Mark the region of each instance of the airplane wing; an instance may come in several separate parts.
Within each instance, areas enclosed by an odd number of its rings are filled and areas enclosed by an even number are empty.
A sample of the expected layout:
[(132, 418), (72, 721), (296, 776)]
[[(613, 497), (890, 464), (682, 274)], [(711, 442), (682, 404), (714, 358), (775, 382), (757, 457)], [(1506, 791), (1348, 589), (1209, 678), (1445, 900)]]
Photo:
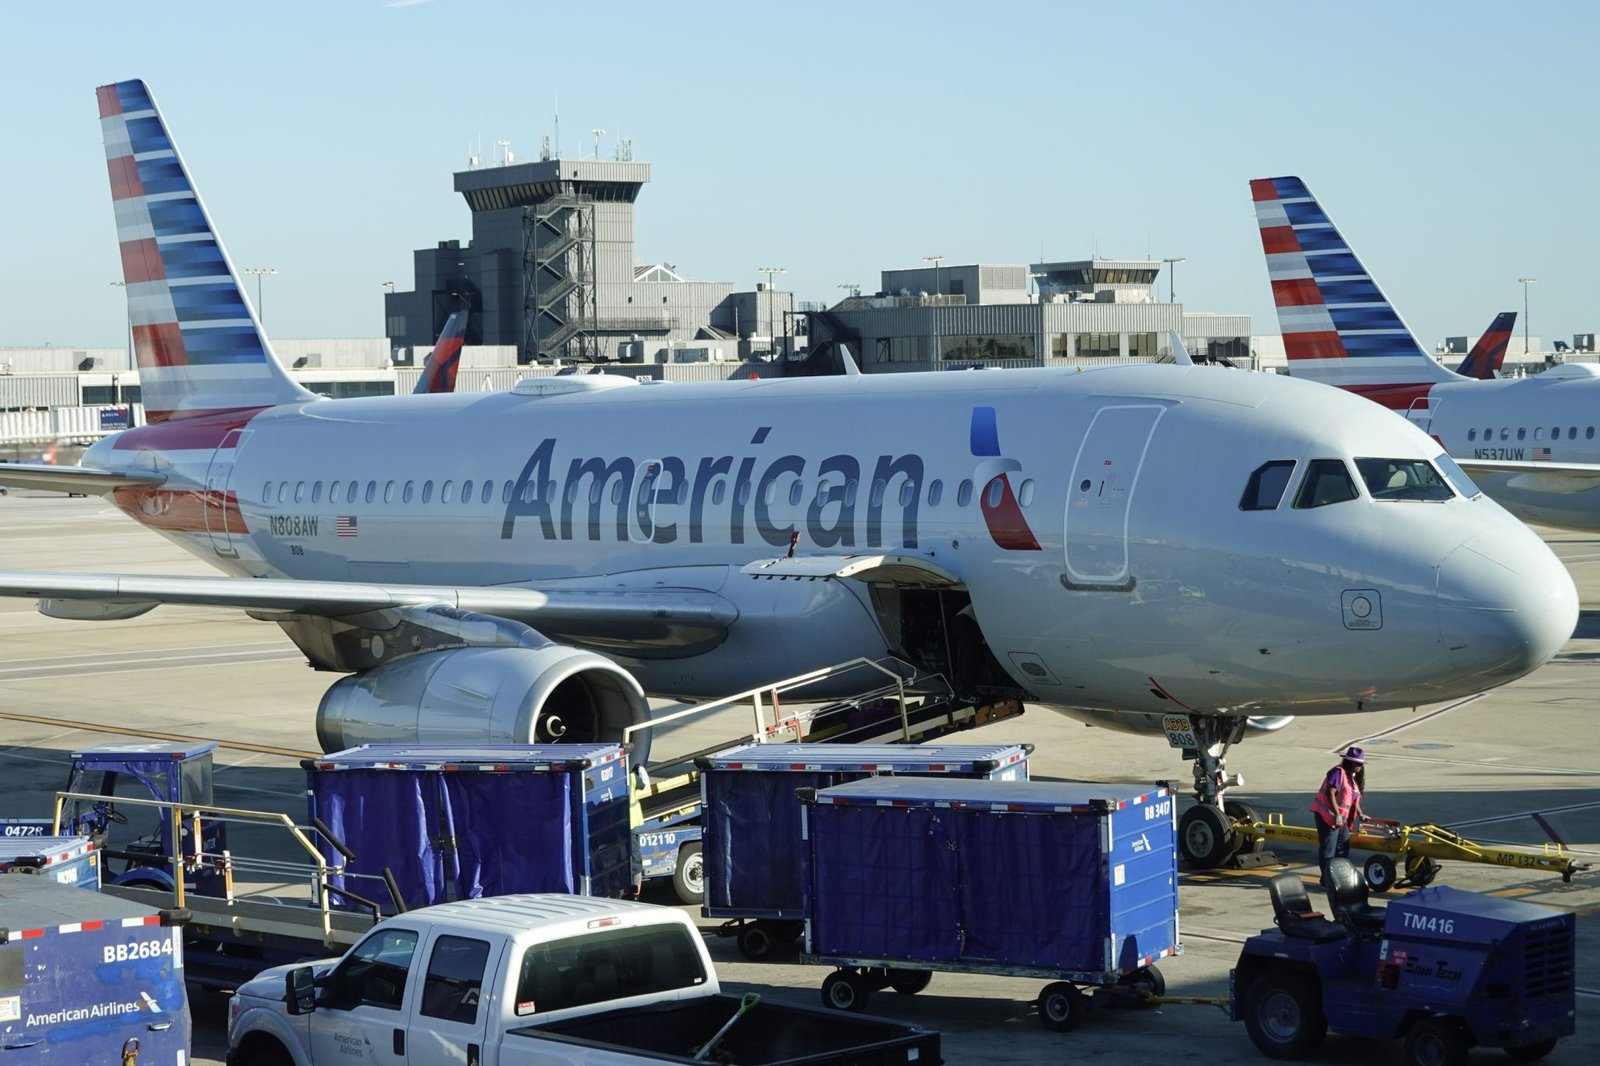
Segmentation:
[(81, 467), (46, 464), (0, 462), (0, 486), (84, 494), (103, 494), (120, 487), (159, 485), (167, 479), (163, 474), (131, 474)]
[(269, 621), (278, 615), (304, 614), (338, 618), (391, 609), (441, 604), (523, 622), (554, 639), (619, 648), (667, 648), (721, 640), (739, 612), (721, 595), (696, 589), (538, 589), (514, 586), (482, 587), (383, 585), (327, 581), (25, 572), (0, 572), (0, 595), (66, 603), (61, 613), (80, 618), (127, 618), (166, 603), (241, 609)]
[(1507, 460), (1480, 460), (1455, 458), (1455, 463), (1470, 474), (1494, 473), (1515, 475), (1506, 484), (1506, 488), (1561, 493), (1577, 493), (1600, 486), (1600, 464)]

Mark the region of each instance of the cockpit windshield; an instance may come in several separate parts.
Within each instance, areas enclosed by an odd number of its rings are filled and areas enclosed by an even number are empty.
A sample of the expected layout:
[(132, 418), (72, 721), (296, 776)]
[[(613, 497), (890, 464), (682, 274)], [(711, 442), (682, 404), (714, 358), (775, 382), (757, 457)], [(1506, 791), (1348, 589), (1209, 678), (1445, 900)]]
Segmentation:
[(1313, 459), (1307, 465), (1307, 471), (1293, 504), (1295, 509), (1309, 509), (1358, 499), (1358, 491), (1343, 460), (1334, 459)]
[(1460, 466), (1446, 454), (1442, 453), (1434, 459), (1434, 465), (1440, 470), (1448, 484), (1464, 497), (1471, 499), (1482, 495), (1481, 491)]
[(1455, 493), (1431, 463), (1425, 460), (1402, 458), (1356, 458), (1355, 463), (1371, 497), (1377, 501), (1438, 501), (1450, 499)]

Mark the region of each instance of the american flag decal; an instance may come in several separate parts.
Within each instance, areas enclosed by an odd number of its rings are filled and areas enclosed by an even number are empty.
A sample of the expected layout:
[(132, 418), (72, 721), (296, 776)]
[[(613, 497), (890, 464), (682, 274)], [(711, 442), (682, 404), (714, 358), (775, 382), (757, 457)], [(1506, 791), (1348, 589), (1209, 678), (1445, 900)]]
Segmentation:
[(358, 537), (357, 517), (348, 515), (337, 515), (335, 523), (336, 535), (340, 537)]
[(1532, 450), (1532, 459), (1536, 461), (1542, 460), (1547, 461), (1551, 459), (1551, 449), (1547, 447), (1534, 447)]

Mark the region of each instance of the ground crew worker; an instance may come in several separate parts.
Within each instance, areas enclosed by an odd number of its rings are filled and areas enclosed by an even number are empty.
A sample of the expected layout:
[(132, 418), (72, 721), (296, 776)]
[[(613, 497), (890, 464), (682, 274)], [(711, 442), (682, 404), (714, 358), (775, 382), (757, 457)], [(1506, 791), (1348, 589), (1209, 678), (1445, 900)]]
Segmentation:
[(1330, 862), (1334, 857), (1348, 857), (1350, 831), (1365, 818), (1362, 808), (1362, 796), (1364, 789), (1364, 752), (1360, 747), (1351, 746), (1344, 753), (1340, 764), (1329, 771), (1309, 807), (1317, 824), (1321, 882), (1325, 891), (1329, 889), (1328, 871)]

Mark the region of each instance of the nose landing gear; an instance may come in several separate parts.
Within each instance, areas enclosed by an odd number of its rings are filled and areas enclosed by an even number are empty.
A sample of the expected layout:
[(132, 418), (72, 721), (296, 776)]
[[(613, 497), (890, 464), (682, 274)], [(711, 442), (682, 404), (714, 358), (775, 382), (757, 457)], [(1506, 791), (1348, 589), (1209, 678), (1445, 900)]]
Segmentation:
[[(1181, 816), (1178, 832), (1179, 849), (1184, 859), (1194, 869), (1213, 869), (1225, 865), (1243, 850), (1259, 848), (1260, 842), (1239, 833), (1234, 827), (1235, 820), (1257, 821), (1256, 812), (1245, 804), (1223, 798), (1227, 789), (1244, 785), (1242, 775), (1227, 773), (1225, 765), (1228, 748), (1241, 739), (1247, 726), (1247, 718), (1232, 716), (1191, 714), (1186, 716), (1174, 716), (1168, 720), (1168, 735), (1192, 762), (1196, 803)], [(1173, 730), (1180, 723), (1187, 726), (1187, 730)]]

